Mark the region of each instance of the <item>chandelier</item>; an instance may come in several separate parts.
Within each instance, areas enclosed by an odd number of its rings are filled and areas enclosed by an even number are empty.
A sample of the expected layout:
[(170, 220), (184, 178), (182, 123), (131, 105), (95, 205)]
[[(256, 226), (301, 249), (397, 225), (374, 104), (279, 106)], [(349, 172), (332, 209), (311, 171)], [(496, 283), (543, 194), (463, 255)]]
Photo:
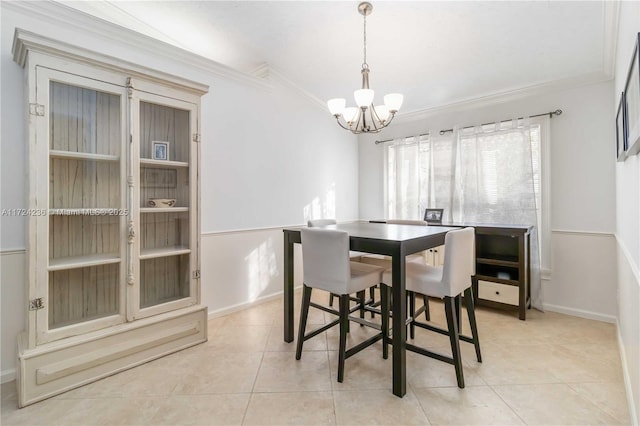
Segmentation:
[(354, 96), (357, 107), (346, 107), (346, 100), (342, 98), (330, 99), (327, 103), (330, 113), (335, 117), (338, 124), (343, 128), (355, 134), (379, 132), (390, 124), (403, 102), (403, 95), (397, 93), (387, 94), (384, 98), (384, 104), (373, 106), (374, 90), (369, 88), (369, 68), (366, 57), (366, 17), (371, 14), (373, 7), (369, 2), (361, 2), (358, 7), (358, 11), (364, 18), (364, 59), (361, 72), (362, 76), (362, 88), (354, 91)]

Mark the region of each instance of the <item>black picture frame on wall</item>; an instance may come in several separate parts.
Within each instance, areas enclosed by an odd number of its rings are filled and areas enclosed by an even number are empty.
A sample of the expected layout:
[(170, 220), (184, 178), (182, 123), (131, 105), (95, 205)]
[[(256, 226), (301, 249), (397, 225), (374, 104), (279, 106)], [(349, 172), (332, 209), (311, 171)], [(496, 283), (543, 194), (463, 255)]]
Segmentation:
[(640, 150), (640, 33), (638, 33), (636, 39), (628, 74), (624, 90), (624, 113), (626, 120), (626, 135), (627, 147), (626, 152), (628, 156), (637, 154)]
[(621, 92), (620, 99), (616, 115), (616, 159), (620, 162), (625, 160), (626, 156), (626, 152), (628, 147), (627, 142), (626, 116), (625, 111), (625, 92)]

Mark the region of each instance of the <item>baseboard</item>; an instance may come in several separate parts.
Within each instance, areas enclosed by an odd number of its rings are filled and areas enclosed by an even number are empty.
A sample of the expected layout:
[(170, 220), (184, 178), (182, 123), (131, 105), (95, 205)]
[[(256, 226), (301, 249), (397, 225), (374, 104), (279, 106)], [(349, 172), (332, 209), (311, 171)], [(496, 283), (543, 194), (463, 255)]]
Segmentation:
[(10, 369), (4, 370), (0, 372), (0, 383), (4, 384), (12, 381), (16, 379), (16, 370), (17, 369), (14, 368)]
[(616, 325), (618, 348), (620, 353), (622, 368), (625, 390), (631, 425), (637, 425), (639, 424), (634, 402), (632, 385), (631, 384), (631, 380), (627, 366), (626, 353), (624, 349), (624, 345), (620, 331), (620, 326), (618, 321), (616, 318)]
[[(208, 315), (208, 320), (231, 314), (237, 312), (245, 310), (251, 307), (259, 305), (283, 297), (283, 291), (279, 291), (270, 295), (264, 296), (256, 299), (252, 301), (245, 302), (216, 310), (213, 311), (209, 310)], [(293, 288), (296, 289), (301, 288), (301, 286)]]
[(615, 316), (602, 314), (600, 313), (567, 307), (549, 304), (544, 303), (543, 307), (545, 311), (557, 312), (560, 313), (573, 316), (610, 323), (616, 323), (617, 319)]

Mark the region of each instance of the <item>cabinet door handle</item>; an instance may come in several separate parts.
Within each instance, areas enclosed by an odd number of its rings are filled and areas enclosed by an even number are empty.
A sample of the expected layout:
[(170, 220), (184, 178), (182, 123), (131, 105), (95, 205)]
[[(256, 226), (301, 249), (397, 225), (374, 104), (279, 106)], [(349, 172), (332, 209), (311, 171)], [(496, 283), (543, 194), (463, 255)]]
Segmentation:
[(498, 291), (495, 292), (497, 296), (498, 295), (501, 293)]

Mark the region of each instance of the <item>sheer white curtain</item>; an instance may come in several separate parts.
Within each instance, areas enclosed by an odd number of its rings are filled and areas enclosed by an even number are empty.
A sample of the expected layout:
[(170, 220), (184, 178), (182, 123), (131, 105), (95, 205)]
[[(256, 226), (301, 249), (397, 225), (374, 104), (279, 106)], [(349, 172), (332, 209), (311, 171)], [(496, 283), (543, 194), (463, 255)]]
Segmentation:
[(457, 135), (457, 166), (454, 174), (455, 186), (453, 201), (450, 206), (454, 221), (481, 223), (494, 223), (518, 225), (535, 225), (530, 237), (531, 287), (531, 302), (534, 307), (542, 309), (543, 300), (540, 278), (540, 248), (538, 234), (541, 222), (541, 212), (540, 125), (530, 124), (528, 120), (512, 120), (512, 121), (461, 129)]
[(457, 167), (456, 161), (457, 145), (454, 138), (450, 133), (443, 136), (434, 136), (421, 143), (419, 167), (420, 185), (420, 198), (418, 218), (423, 219), (424, 209), (428, 207), (445, 209), (443, 220), (447, 222), (453, 221), (451, 206), (453, 202), (456, 182), (454, 178)]
[(387, 219), (411, 219), (419, 215), (420, 185), (420, 147), (422, 139), (428, 139), (428, 136), (417, 136), (398, 139), (394, 140), (388, 145), (386, 159), (387, 187), (386, 186), (387, 214)]
[(540, 280), (540, 247), (538, 237), (541, 221), (541, 125), (527, 120), (513, 120), (493, 124), (460, 129), (438, 137), (412, 137), (396, 140), (387, 146), (387, 217), (395, 219), (421, 219), (425, 208), (444, 208), (444, 221), (476, 223), (490, 223), (535, 225), (531, 237), (531, 281), (532, 305), (537, 308), (542, 309), (542, 298)]
[[(454, 182), (451, 178), (451, 171), (455, 169), (455, 146), (453, 137), (432, 137), (428, 135), (423, 135), (396, 139), (388, 144), (386, 152), (386, 181), (387, 219), (421, 219), (425, 208), (431, 206), (451, 205)], [(445, 215), (451, 213), (445, 210)]]

